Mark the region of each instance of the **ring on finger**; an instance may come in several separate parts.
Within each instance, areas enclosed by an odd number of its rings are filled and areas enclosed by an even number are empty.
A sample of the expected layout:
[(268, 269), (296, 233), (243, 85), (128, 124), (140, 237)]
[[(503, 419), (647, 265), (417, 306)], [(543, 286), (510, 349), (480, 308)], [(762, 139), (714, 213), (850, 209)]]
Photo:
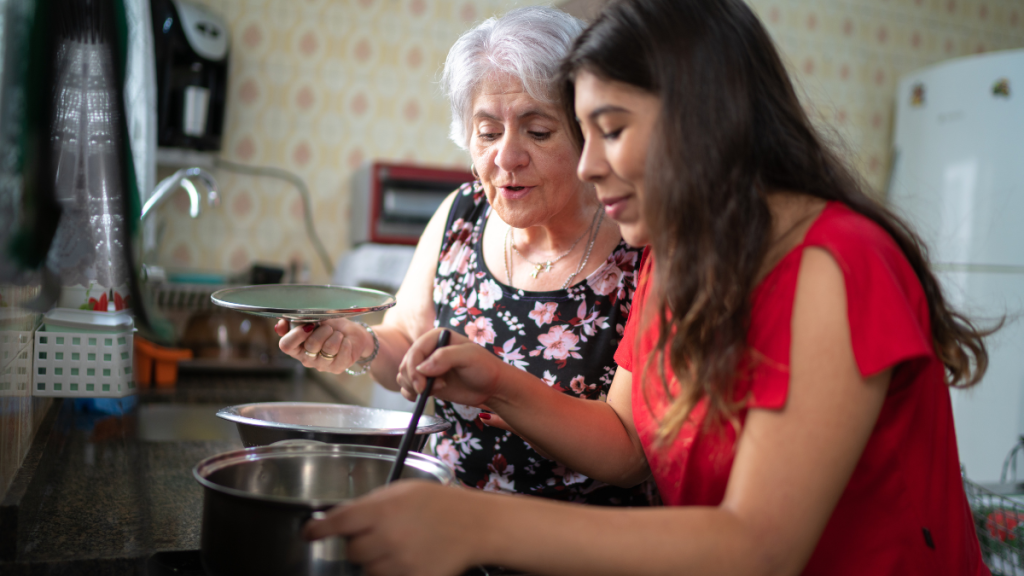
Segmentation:
[(305, 354), (310, 357), (316, 357), (321, 353), (319, 352), (311, 352), (307, 350), (304, 349)]
[(332, 359), (336, 357), (338, 353), (332, 354), (327, 354), (322, 349), (319, 353), (319, 357), (320, 356), (327, 359)]

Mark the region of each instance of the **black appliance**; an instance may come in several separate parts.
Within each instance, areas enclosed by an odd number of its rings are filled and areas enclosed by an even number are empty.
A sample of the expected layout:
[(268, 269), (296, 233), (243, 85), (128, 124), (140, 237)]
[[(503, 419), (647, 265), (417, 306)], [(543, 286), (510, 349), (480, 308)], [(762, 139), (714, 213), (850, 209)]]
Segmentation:
[(183, 0), (151, 0), (156, 65), (158, 140), (158, 146), (215, 151), (221, 149), (227, 85), (229, 41), (227, 26), (222, 18), (202, 6)]

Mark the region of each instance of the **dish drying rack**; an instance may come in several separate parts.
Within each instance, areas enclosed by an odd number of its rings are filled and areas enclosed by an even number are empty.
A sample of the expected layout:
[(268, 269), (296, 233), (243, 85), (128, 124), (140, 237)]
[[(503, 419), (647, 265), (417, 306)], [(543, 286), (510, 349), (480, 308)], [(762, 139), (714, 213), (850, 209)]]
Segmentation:
[[(177, 274), (192, 278), (187, 280), (173, 278), (174, 273), (169, 280), (168, 272), (158, 267), (145, 267), (144, 274), (148, 280), (142, 285), (151, 302), (165, 319), (171, 323), (176, 337), (181, 337), (189, 319), (195, 313), (211, 311), (217, 308), (210, 297), (213, 293), (223, 289), (261, 283), (276, 283), (282, 279), (280, 270), (276, 270), (278, 276), (269, 276), (274, 271), (262, 265), (254, 264), (250, 270), (230, 275), (198, 272)], [(285, 272), (293, 277), (299, 272), (295, 269)]]
[[(211, 301), (211, 294), (223, 289), (244, 286), (243, 279), (250, 277), (246, 274), (227, 277), (220, 283), (207, 281), (193, 282), (169, 281), (164, 278), (150, 279), (144, 286), (150, 301), (159, 313), (160, 318), (170, 324), (170, 330), (173, 335), (172, 346), (188, 348), (190, 344), (186, 339), (187, 329), (193, 316), (223, 310)], [(177, 368), (184, 371), (248, 371), (257, 370), (264, 373), (276, 373), (291, 374), (302, 368), (301, 364), (282, 354), (270, 353), (269, 361), (253, 358), (231, 359), (203, 357), (198, 352), (196, 357), (176, 361)]]
[(228, 284), (185, 283), (157, 281), (148, 283), (145, 288), (150, 296), (150, 300), (164, 318), (171, 323), (175, 337), (180, 338), (183, 334), (189, 319), (195, 313), (215, 310), (215, 305), (210, 301), (210, 296), (217, 290), (228, 287)]
[(1010, 462), (1016, 468), (1015, 453), (1024, 447), (1024, 436), (1011, 453), (1004, 465), (1002, 484), (990, 485), (994, 490), (969, 480), (962, 469), (962, 477), (965, 493), (971, 510), (983, 560), (994, 576), (1024, 576), (1024, 485), (1017, 484), (1015, 474), (1010, 483), (1006, 483), (1006, 473)]

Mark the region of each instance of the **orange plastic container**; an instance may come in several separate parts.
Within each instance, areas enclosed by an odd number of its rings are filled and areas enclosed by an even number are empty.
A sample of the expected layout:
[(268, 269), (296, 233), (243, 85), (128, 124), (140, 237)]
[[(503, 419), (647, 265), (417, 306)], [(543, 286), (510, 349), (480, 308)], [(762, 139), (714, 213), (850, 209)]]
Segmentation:
[(155, 382), (156, 387), (173, 387), (177, 379), (178, 361), (192, 359), (193, 354), (192, 350), (165, 347), (157, 345), (142, 338), (136, 334), (134, 338), (134, 357), (136, 377), (136, 383), (141, 387), (147, 387)]

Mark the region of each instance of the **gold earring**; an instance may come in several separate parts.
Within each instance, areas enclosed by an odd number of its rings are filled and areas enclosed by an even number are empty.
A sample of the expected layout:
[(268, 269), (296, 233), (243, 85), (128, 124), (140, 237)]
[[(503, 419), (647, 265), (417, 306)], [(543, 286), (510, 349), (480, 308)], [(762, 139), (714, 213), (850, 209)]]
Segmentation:
[(479, 180), (480, 178), (475, 166), (475, 163), (471, 163), (470, 167), (470, 171), (472, 175), (473, 175), (475, 179)]

